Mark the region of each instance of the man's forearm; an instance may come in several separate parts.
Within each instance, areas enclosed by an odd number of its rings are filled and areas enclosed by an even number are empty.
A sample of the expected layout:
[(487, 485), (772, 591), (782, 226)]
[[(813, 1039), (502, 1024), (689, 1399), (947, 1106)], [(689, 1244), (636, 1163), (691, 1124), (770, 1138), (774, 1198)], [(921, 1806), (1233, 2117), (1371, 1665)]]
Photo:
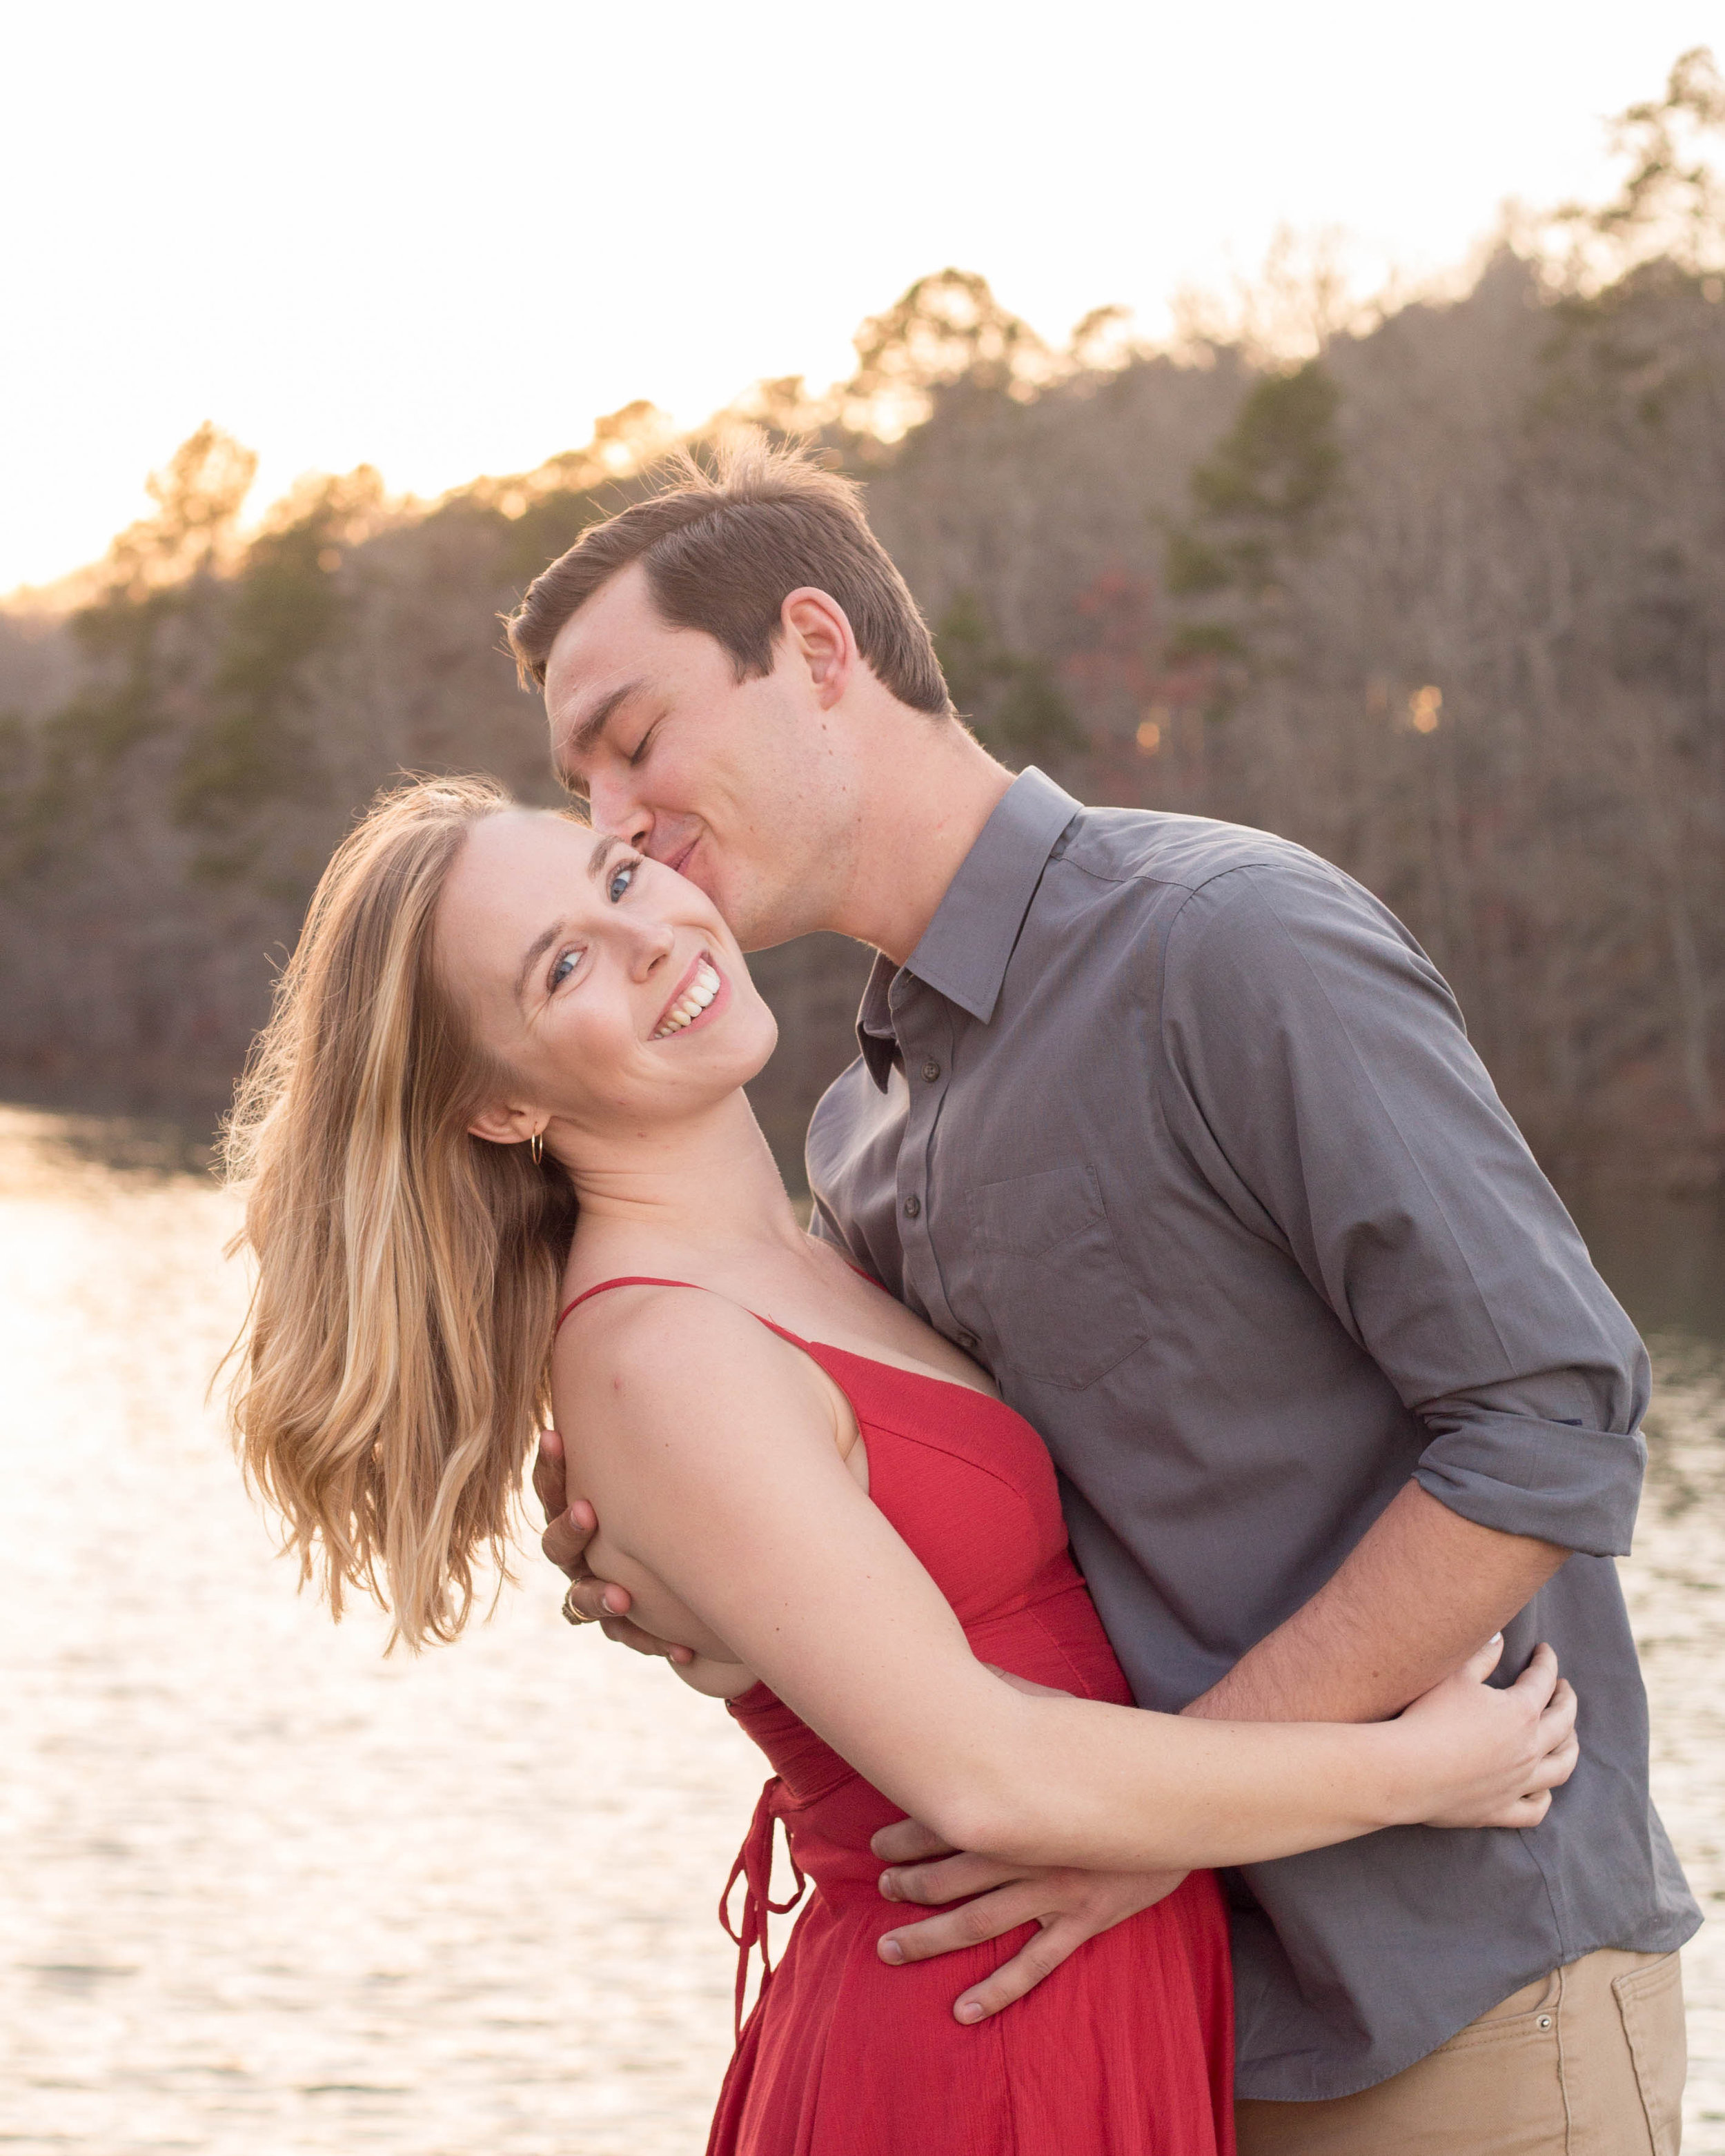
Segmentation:
[(1247, 1653), (1228, 1675), (1184, 1711), (1218, 1719), (1370, 1721), (1391, 1716), (1453, 1671), (1526, 1604), (1571, 1553), (1561, 1547), (1483, 1527), (1460, 1517), (1410, 1481), (1312, 1600)]

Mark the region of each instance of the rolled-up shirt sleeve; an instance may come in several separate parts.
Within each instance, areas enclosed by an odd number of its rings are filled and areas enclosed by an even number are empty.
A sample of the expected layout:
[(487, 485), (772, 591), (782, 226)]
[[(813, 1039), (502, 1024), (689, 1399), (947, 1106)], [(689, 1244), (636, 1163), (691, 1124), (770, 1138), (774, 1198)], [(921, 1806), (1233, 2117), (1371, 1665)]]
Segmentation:
[(1491, 1084), (1445, 982), (1395, 918), (1349, 879), (1314, 860), (1232, 868), (1191, 893), (1168, 927), (1162, 957), (1163, 1108), (1175, 1141), (1244, 1225), (1282, 1246), (1353, 1339), (1377, 1363), (1427, 1435), (1414, 1472), (1431, 1496), (1476, 1523), (1599, 1556), (1628, 1551), (1645, 1459), (1638, 1427), (1649, 1392), (1646, 1355), (1634, 1327), (1594, 1269), (1582, 1240)]

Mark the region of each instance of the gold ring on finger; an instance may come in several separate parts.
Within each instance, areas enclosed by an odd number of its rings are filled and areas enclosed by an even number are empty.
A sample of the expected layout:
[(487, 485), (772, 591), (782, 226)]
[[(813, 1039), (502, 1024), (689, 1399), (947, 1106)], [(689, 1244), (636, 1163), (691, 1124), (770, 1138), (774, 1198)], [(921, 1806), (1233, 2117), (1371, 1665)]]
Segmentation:
[(598, 1622), (598, 1619), (582, 1611), (574, 1602), (575, 1585), (572, 1582), (566, 1593), (561, 1606), (561, 1613), (567, 1622), (572, 1625), (581, 1625)]

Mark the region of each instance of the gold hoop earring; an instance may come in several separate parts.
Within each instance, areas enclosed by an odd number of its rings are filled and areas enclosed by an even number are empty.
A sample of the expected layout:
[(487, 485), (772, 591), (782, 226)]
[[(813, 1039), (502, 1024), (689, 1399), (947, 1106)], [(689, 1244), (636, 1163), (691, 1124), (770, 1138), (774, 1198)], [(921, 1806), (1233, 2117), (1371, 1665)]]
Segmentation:
[(542, 1132), (536, 1131), (532, 1134), (530, 1142), (530, 1157), (534, 1165), (542, 1165), (543, 1156), (543, 1137)]

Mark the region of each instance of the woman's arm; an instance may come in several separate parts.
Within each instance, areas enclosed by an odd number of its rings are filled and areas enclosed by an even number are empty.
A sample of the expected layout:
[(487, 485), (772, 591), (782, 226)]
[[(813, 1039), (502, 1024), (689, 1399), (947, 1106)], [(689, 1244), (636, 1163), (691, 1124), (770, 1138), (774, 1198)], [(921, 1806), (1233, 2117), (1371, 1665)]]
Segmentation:
[(1543, 1662), (1506, 1691), (1454, 1680), (1395, 1724), (1373, 1726), (1219, 1723), (1060, 1697), (1025, 1696), (975, 1660), (952, 1609), (845, 1465), (806, 1358), (724, 1300), (688, 1290), (651, 1289), (610, 1298), (558, 1354), (559, 1419), (608, 1540), (665, 1585), (728, 1655), (755, 1673), (871, 1783), (952, 1845), (1029, 1861), (1120, 1869), (1180, 1868), (1266, 1860), (1404, 1823), (1536, 1824), (1549, 1799), (1522, 1794), (1563, 1778), (1572, 1706)]

